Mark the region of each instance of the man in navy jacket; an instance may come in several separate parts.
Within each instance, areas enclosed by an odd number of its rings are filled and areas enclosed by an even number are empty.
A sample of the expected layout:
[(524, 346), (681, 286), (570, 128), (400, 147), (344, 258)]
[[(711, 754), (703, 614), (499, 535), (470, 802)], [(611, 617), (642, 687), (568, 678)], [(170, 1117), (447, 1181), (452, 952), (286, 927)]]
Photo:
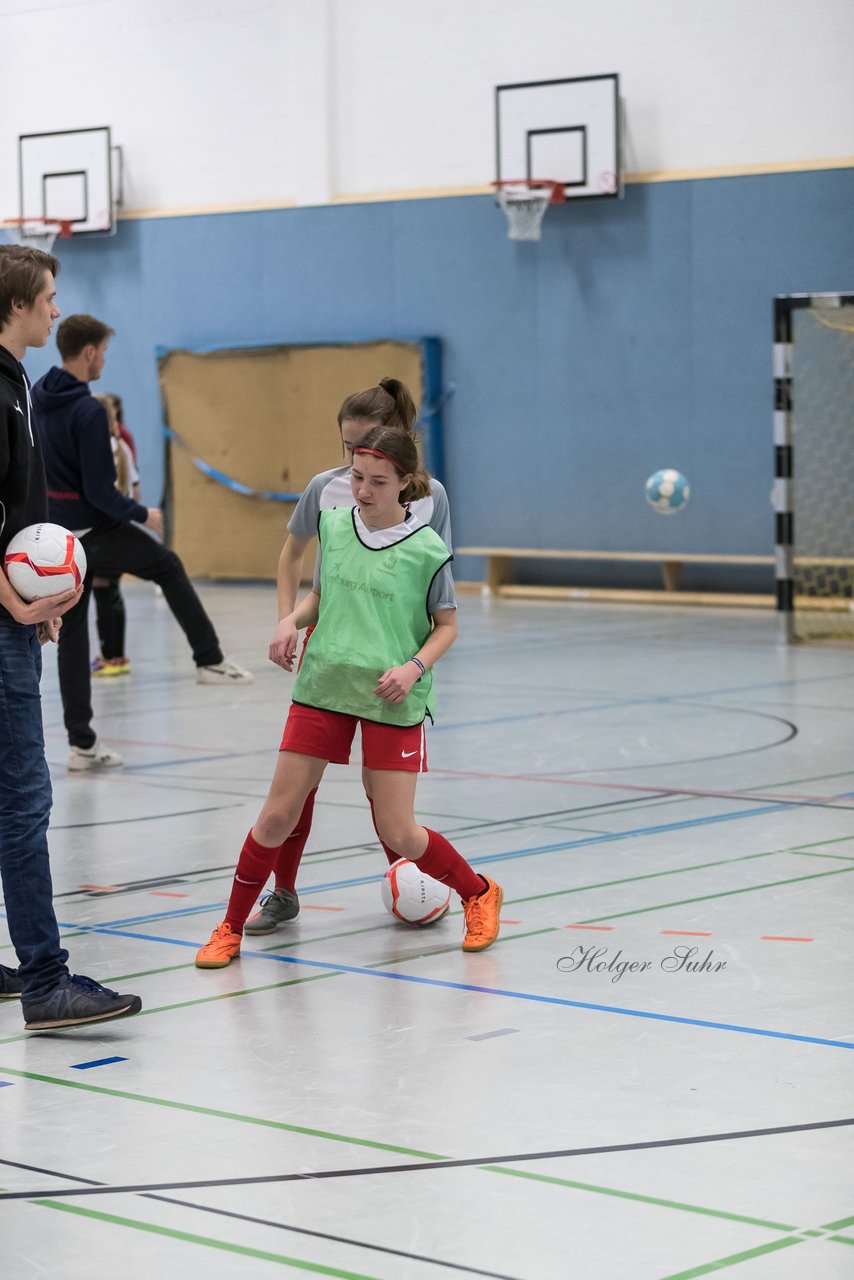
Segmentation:
[(88, 565), (82, 600), (67, 614), (60, 636), (58, 658), (59, 681), (70, 748), (68, 766), (72, 771), (121, 765), (121, 756), (98, 742), (92, 724), (90, 656), (87, 613), (93, 577), (115, 577), (127, 573), (156, 582), (191, 645), (199, 684), (236, 684), (252, 682), (251, 674), (223, 655), (216, 632), (178, 557), (138, 526), (142, 525), (158, 535), (163, 531), (161, 510), (142, 506), (115, 489), (116, 476), (106, 410), (92, 396), (88, 384), (101, 377), (112, 329), (92, 316), (77, 314), (63, 320), (55, 335), (63, 366), (51, 368), (33, 387), (33, 401), (38, 411), (47, 477), (50, 519), (76, 533), (85, 548)]
[(38, 428), (31, 404), (29, 384), (21, 362), (28, 347), (44, 347), (59, 313), (55, 304), (55, 277), (60, 265), (50, 254), (25, 246), (4, 244), (0, 246), (0, 866), (5, 914), (19, 963), (18, 970), (0, 964), (0, 1001), (21, 997), (27, 1029), (37, 1031), (100, 1022), (137, 1013), (141, 1008), (140, 997), (116, 993), (85, 976), (68, 973), (68, 952), (62, 947), (54, 909), (47, 834), (52, 798), (51, 781), (45, 757), (40, 690), (41, 644), (56, 640), (65, 615), (77, 605), (81, 591), (68, 591), (27, 604), (15, 594), (2, 568), (2, 551), (21, 529), (46, 519), (47, 499)]

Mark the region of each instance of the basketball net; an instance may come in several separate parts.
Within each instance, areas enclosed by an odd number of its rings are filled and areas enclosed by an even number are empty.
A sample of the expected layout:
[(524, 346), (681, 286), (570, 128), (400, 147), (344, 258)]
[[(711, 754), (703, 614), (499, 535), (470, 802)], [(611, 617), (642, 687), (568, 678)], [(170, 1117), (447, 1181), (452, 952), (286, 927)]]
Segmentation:
[(72, 224), (70, 220), (61, 219), (29, 218), (0, 219), (0, 230), (8, 242), (50, 252), (57, 237), (68, 238), (72, 235)]
[(546, 210), (551, 203), (562, 203), (565, 197), (563, 185), (553, 180), (526, 180), (499, 181), (494, 184), (496, 191), (496, 201), (506, 215), (508, 224), (508, 239), (520, 241), (538, 241), (541, 237), (541, 227)]

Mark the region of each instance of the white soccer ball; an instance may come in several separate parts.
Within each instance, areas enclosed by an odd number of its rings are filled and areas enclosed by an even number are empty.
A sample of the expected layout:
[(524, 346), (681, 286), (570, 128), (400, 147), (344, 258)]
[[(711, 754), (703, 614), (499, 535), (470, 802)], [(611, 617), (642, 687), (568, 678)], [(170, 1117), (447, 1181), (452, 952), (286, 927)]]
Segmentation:
[(646, 482), (645, 489), (646, 501), (660, 514), (675, 514), (685, 507), (690, 497), (690, 487), (685, 475), (674, 469), (662, 469), (652, 474)]
[(79, 588), (86, 573), (86, 556), (80, 541), (66, 529), (59, 525), (44, 522), (29, 526), (18, 532), (8, 544), (4, 559), (5, 571), (10, 583), (19, 596), (28, 602)]
[(383, 902), (387, 910), (397, 918), (405, 923), (422, 926), (434, 923), (448, 911), (450, 902), (450, 891), (448, 887), (423, 872), (411, 861), (401, 858), (388, 868), (381, 885)]

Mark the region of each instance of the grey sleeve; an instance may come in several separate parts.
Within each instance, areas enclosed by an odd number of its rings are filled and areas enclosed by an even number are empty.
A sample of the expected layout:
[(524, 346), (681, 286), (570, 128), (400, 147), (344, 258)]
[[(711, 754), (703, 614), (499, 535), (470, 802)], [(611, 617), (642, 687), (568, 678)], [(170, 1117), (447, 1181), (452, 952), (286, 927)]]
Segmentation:
[(317, 533), (317, 524), (320, 507), (320, 496), (327, 477), (322, 474), (313, 477), (301, 496), (287, 526), (289, 532), (298, 538), (308, 541), (315, 537)]
[(453, 552), (453, 548), (450, 513), (450, 509), (446, 491), (443, 485), (436, 480), (431, 478), (431, 490), (434, 506), (430, 524), (445, 544), (450, 552)]
[(428, 612), (432, 615), (441, 609), (457, 608), (455, 590), (450, 561), (440, 569), (434, 578), (428, 593), (427, 604)]

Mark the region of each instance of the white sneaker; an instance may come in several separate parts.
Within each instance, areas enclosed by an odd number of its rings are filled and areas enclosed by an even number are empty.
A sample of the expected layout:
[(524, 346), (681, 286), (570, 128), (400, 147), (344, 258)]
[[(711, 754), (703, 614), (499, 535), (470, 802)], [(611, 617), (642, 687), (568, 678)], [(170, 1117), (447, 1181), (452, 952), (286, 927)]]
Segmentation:
[(74, 746), (70, 747), (67, 766), (70, 771), (79, 771), (117, 767), (123, 765), (123, 759), (120, 754), (96, 742), (91, 748), (85, 749)]
[(241, 684), (246, 684), (254, 682), (254, 676), (247, 670), (243, 668), (230, 658), (224, 658), (221, 664), (198, 667), (196, 675), (197, 684), (226, 684), (230, 685)]

